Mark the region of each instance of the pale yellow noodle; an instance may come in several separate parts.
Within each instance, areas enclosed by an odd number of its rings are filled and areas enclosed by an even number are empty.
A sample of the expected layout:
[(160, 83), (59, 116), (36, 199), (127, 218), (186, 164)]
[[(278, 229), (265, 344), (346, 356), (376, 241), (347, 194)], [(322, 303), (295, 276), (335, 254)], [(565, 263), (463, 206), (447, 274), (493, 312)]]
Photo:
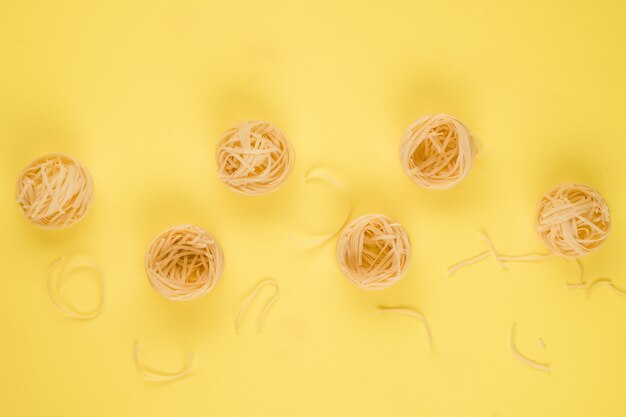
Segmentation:
[(146, 254), (145, 265), (148, 277), (152, 287), (164, 297), (176, 301), (186, 301), (202, 296), (211, 290), (217, 283), (222, 273), (224, 264), (224, 257), (221, 247), (216, 239), (199, 226), (191, 225), (179, 225), (166, 230), (159, 234), (151, 243)]
[(548, 364), (538, 362), (528, 358), (519, 352), (516, 346), (515, 338), (516, 332), (516, 323), (513, 323), (512, 330), (511, 328), (510, 345), (511, 349), (515, 357), (523, 363), (533, 368), (546, 372), (550, 372), (550, 365)]
[(407, 316), (416, 318), (422, 321), (426, 331), (429, 343), (430, 348), (433, 349), (433, 339), (431, 330), (429, 325), (424, 315), (415, 309), (411, 308), (401, 307), (389, 307), (379, 306), (378, 308), (384, 313), (394, 313)]
[(578, 258), (596, 250), (602, 245), (608, 236), (611, 229), (610, 212), (607, 204), (601, 195), (594, 189), (585, 185), (577, 184), (562, 184), (552, 189), (545, 194), (537, 207), (536, 226), (537, 232), (544, 242), (553, 253), (564, 258)]
[(493, 242), (487, 234), (483, 233), (483, 238), (490, 249), (481, 253), (473, 257), (455, 264), (448, 268), (448, 275), (450, 276), (461, 268), (478, 263), (493, 255), (502, 267), (508, 262), (531, 262), (545, 260), (551, 258), (552, 254), (533, 254), (511, 255), (503, 255), (498, 252)]
[(338, 180), (327, 171), (321, 168), (315, 168), (306, 175), (304, 181), (306, 183), (312, 181), (325, 181), (339, 191), (348, 204), (348, 209), (340, 224), (330, 232), (315, 236), (292, 236), (292, 239), (296, 240), (304, 248), (311, 248), (322, 244), (329, 240), (340, 232), (342, 228), (346, 225), (352, 212), (353, 206), (351, 196), (347, 187), (344, 183)]
[(458, 270), (463, 268), (480, 262), (486, 259), (492, 255), (491, 251), (487, 250), (471, 258), (464, 260), (453, 265), (448, 268), (448, 275), (450, 276), (454, 274)]
[[(70, 317), (83, 320), (95, 318), (101, 313), (104, 303), (105, 293), (103, 277), (98, 267), (89, 261), (73, 259), (63, 266), (63, 258), (59, 258), (49, 266), (47, 287), (49, 297), (53, 305), (62, 313)], [(99, 300), (97, 306), (91, 311), (85, 312), (75, 308), (61, 296), (60, 291), (64, 284), (71, 274), (80, 269), (88, 269), (93, 271), (97, 278), (99, 294)], [(55, 274), (56, 270), (60, 272)]]
[(626, 296), (626, 291), (616, 287), (611, 279), (605, 278), (600, 278), (593, 282), (587, 289), (585, 295), (587, 299), (591, 292), (598, 287), (603, 286), (608, 286), (617, 294), (622, 296)]
[(157, 382), (167, 382), (179, 379), (187, 375), (191, 372), (194, 362), (194, 357), (193, 352), (189, 352), (188, 360), (185, 366), (181, 371), (173, 373), (163, 373), (146, 369), (141, 363), (139, 359), (139, 352), (140, 346), (138, 342), (135, 342), (133, 349), (133, 355), (135, 364), (137, 369), (146, 380)]
[(248, 195), (258, 195), (270, 193), (282, 185), (291, 171), (295, 155), (293, 148), (278, 128), (270, 123), (262, 121), (246, 121), (238, 124), (229, 129), (223, 136), (216, 149), (216, 159), (218, 167), (218, 176), (231, 190)]
[(236, 333), (239, 333), (240, 323), (243, 317), (247, 311), (250, 305), (254, 300), (262, 289), (264, 287), (269, 285), (274, 287), (275, 291), (271, 298), (267, 300), (257, 320), (257, 331), (260, 332), (270, 309), (278, 299), (280, 292), (280, 288), (277, 282), (271, 278), (266, 278), (260, 282), (250, 294), (246, 298), (242, 303), (235, 321), (235, 327)]
[(363, 289), (374, 290), (387, 288), (405, 276), (409, 269), (411, 254), (411, 247), (409, 238), (402, 226), (387, 216), (380, 214), (370, 214), (358, 218), (344, 228), (338, 238), (336, 254), (338, 263), (341, 270), (352, 282)]
[(437, 114), (422, 117), (411, 125), (405, 132), (401, 142), (400, 155), (402, 167), (411, 180), (417, 184), (427, 188), (438, 189), (447, 189), (463, 180), (471, 169), (476, 153), (476, 147), (469, 129), (455, 117), (445, 114)]
[(16, 193), (19, 206), (24, 216), (30, 221), (39, 227), (45, 229), (60, 229), (68, 227), (83, 219), (91, 207), (93, 200), (93, 182), (90, 174), (80, 162), (66, 155), (57, 153), (44, 156), (32, 162), (19, 174)]

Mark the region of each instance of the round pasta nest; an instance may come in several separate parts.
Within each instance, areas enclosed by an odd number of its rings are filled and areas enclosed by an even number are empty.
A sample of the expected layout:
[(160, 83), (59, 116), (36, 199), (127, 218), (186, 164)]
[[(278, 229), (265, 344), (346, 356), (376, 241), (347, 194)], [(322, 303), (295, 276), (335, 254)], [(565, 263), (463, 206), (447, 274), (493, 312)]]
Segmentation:
[(401, 225), (385, 215), (379, 214), (370, 214), (358, 218), (344, 228), (339, 237), (336, 252), (337, 260), (341, 270), (352, 282), (364, 289), (375, 290), (387, 288), (405, 276), (409, 268), (411, 253), (411, 249), (409, 237)]
[(164, 297), (176, 301), (186, 301), (202, 296), (211, 290), (219, 279), (222, 273), (224, 261), (222, 250), (218, 242), (202, 228), (194, 225), (179, 225), (166, 230), (159, 234), (151, 243), (146, 255), (145, 264), (148, 277), (152, 287)]
[(43, 229), (62, 229), (70, 226), (83, 219), (91, 207), (93, 200), (93, 184), (91, 176), (84, 166), (78, 161), (66, 155), (55, 153), (39, 158), (29, 164), (19, 175), (17, 183), (17, 201), (24, 216), (31, 222)]
[(402, 167), (411, 180), (421, 186), (434, 189), (447, 189), (460, 182), (470, 172), (476, 152), (472, 136), (468, 128), (455, 117), (445, 114), (437, 114), (423, 117), (413, 123), (405, 132), (401, 142), (400, 155)]
[(611, 224), (609, 208), (602, 196), (595, 190), (589, 186), (577, 184), (563, 184), (552, 189), (543, 196), (537, 208), (536, 230), (551, 251), (557, 255), (567, 258), (578, 258), (598, 249), (608, 236)]
[(234, 191), (248, 195), (258, 195), (270, 193), (282, 185), (291, 171), (294, 159), (294, 150), (281, 131), (275, 126), (270, 123), (262, 121), (239, 122), (224, 134), (216, 149), (216, 158), (218, 166), (218, 175), (221, 180)]

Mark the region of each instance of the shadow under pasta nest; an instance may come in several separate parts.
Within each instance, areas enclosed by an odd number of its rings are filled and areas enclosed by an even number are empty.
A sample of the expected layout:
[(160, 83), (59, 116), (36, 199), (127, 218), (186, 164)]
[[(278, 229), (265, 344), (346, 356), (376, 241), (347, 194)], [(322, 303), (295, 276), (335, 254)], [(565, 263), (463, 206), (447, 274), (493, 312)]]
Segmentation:
[[(428, 114), (443, 113), (450, 114), (463, 120), (472, 115), (471, 108), (472, 98), (472, 92), (465, 88), (461, 82), (435, 73), (420, 73), (419, 68), (409, 79), (400, 81), (394, 90), (395, 94), (390, 98), (390, 102), (394, 103), (390, 114), (394, 118), (393, 123), (400, 129), (396, 139), (399, 143), (403, 131), (415, 120)], [(473, 131), (471, 122), (468, 126), (471, 132)]]

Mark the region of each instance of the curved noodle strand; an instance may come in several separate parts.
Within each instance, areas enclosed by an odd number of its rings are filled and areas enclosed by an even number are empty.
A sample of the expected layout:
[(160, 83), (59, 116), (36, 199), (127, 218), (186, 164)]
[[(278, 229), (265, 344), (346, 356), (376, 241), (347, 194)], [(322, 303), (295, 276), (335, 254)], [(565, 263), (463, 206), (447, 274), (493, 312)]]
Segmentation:
[(546, 372), (550, 372), (550, 365), (548, 364), (538, 362), (531, 359), (525, 356), (519, 352), (516, 346), (515, 338), (516, 334), (516, 324), (514, 322), (511, 330), (510, 343), (510, 347), (515, 357), (523, 363), (535, 369), (540, 370)]
[(622, 296), (626, 296), (626, 290), (623, 290), (615, 286), (611, 279), (605, 278), (600, 278), (593, 282), (587, 289), (585, 295), (587, 299), (591, 292), (596, 288), (602, 286), (608, 286), (617, 294)]
[(167, 382), (179, 379), (191, 373), (194, 362), (194, 356), (193, 352), (189, 352), (188, 361), (182, 370), (174, 373), (164, 373), (147, 369), (141, 363), (139, 359), (139, 354), (140, 346), (138, 342), (135, 342), (133, 349), (133, 355), (135, 364), (137, 369), (146, 380), (157, 382)]
[(256, 298), (261, 290), (266, 286), (274, 286), (275, 291), (271, 298), (267, 300), (257, 320), (256, 326), (258, 332), (261, 332), (263, 326), (268, 313), (271, 308), (278, 299), (280, 292), (280, 288), (277, 282), (271, 278), (263, 279), (246, 298), (242, 303), (235, 321), (235, 327), (236, 333), (239, 333), (240, 323), (243, 317), (247, 311), (250, 305)]
[[(47, 288), (49, 297), (53, 305), (61, 312), (69, 317), (84, 320), (96, 318), (101, 313), (104, 303), (105, 294), (103, 277), (98, 267), (90, 261), (73, 259), (63, 266), (63, 258), (59, 258), (49, 267), (48, 272)], [(60, 292), (64, 284), (71, 275), (81, 269), (87, 269), (93, 271), (97, 278), (99, 293), (99, 300), (97, 305), (93, 310), (86, 312), (80, 310), (74, 307), (61, 296)]]
[(425, 328), (427, 334), (429, 345), (432, 350), (433, 347), (433, 339), (431, 330), (429, 325), (424, 315), (415, 309), (411, 308), (401, 307), (391, 307), (379, 306), (378, 309), (385, 313), (393, 313), (410, 317), (416, 318), (422, 322)]
[(322, 181), (328, 183), (336, 189), (348, 203), (348, 209), (340, 224), (330, 232), (319, 235), (308, 236), (306, 235), (301, 237), (297, 236), (292, 236), (293, 240), (301, 241), (302, 245), (306, 250), (322, 244), (328, 241), (340, 232), (346, 225), (351, 215), (353, 208), (352, 199), (348, 188), (344, 182), (338, 180), (326, 170), (321, 168), (314, 168), (305, 176), (304, 181), (306, 183), (314, 181)]
[(530, 262), (546, 260), (553, 256), (550, 254), (532, 254), (534, 253), (519, 255), (503, 255), (499, 253), (490, 237), (486, 233), (482, 233), (483, 237), (489, 248), (489, 250), (483, 252), (473, 257), (457, 263), (449, 267), (447, 271), (449, 276), (450, 276), (460, 269), (481, 262), (493, 255), (503, 268), (507, 262)]

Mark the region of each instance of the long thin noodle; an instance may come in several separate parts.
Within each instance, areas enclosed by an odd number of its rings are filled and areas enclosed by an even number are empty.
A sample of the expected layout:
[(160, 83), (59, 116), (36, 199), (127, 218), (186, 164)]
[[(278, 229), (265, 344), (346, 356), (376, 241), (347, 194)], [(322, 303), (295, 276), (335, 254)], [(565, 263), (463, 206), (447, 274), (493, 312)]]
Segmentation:
[(326, 170), (318, 167), (308, 172), (304, 179), (305, 183), (316, 181), (322, 181), (327, 183), (334, 187), (348, 203), (348, 209), (340, 224), (329, 232), (318, 235), (290, 236), (292, 239), (298, 241), (303, 248), (308, 249), (323, 244), (338, 234), (346, 225), (352, 213), (353, 205), (351, 195), (346, 184), (336, 178)]
[(146, 380), (157, 382), (167, 382), (179, 379), (187, 375), (191, 372), (194, 362), (194, 356), (193, 352), (189, 352), (188, 361), (182, 370), (174, 373), (164, 373), (147, 369), (141, 363), (139, 359), (139, 354), (140, 346), (138, 342), (135, 342), (133, 349), (133, 355), (135, 364), (137, 369)]
[(449, 276), (450, 276), (460, 269), (480, 262), (492, 256), (494, 257), (503, 268), (507, 262), (532, 262), (545, 260), (551, 258), (552, 254), (538, 254), (508, 255), (503, 255), (498, 252), (493, 242), (487, 234), (483, 233), (483, 237), (489, 248), (489, 250), (482, 252), (475, 256), (457, 263), (449, 267), (447, 271)]
[(585, 295), (587, 299), (591, 292), (598, 287), (603, 286), (608, 286), (617, 294), (622, 296), (626, 296), (626, 291), (616, 287), (610, 278), (600, 278), (593, 282), (587, 289)]
[[(63, 258), (59, 258), (52, 263), (48, 270), (47, 288), (49, 297), (52, 303), (59, 311), (68, 316), (74, 318), (84, 320), (95, 318), (101, 313), (104, 303), (105, 296), (104, 281), (101, 273), (97, 266), (90, 261), (73, 259), (63, 265)], [(97, 278), (99, 294), (99, 300), (97, 305), (93, 310), (86, 312), (80, 310), (74, 307), (61, 296), (60, 291), (67, 280), (73, 273), (81, 269), (88, 269), (93, 271)], [(59, 270), (57, 274), (54, 273)]]
[(417, 310), (413, 308), (399, 307), (391, 307), (379, 306), (378, 309), (385, 313), (394, 313), (415, 318), (419, 319), (423, 324), (425, 328), (427, 334), (429, 345), (432, 350), (433, 347), (433, 339), (431, 330), (427, 320), (424, 315)]
[(471, 258), (464, 260), (453, 265), (448, 268), (448, 275), (450, 276), (460, 269), (480, 262), (486, 259), (491, 256), (491, 251), (487, 250)]
[(265, 286), (274, 286), (275, 291), (271, 298), (267, 300), (257, 320), (256, 326), (259, 333), (261, 331), (269, 311), (278, 299), (280, 292), (280, 288), (277, 282), (271, 278), (266, 278), (260, 282), (246, 298), (242, 303), (241, 307), (235, 320), (235, 327), (236, 333), (239, 333), (240, 323), (243, 317), (247, 311), (250, 305)]
[(535, 369), (540, 370), (546, 372), (550, 372), (550, 365), (548, 364), (538, 362), (527, 357), (520, 353), (516, 346), (515, 338), (516, 334), (516, 324), (514, 322), (511, 330), (510, 343), (510, 347), (515, 357), (523, 363)]
[(576, 258), (575, 260), (575, 264), (577, 265), (579, 272), (579, 282), (577, 283), (566, 283), (566, 286), (571, 289), (584, 289), (587, 287), (584, 278), (584, 268), (580, 259)]

